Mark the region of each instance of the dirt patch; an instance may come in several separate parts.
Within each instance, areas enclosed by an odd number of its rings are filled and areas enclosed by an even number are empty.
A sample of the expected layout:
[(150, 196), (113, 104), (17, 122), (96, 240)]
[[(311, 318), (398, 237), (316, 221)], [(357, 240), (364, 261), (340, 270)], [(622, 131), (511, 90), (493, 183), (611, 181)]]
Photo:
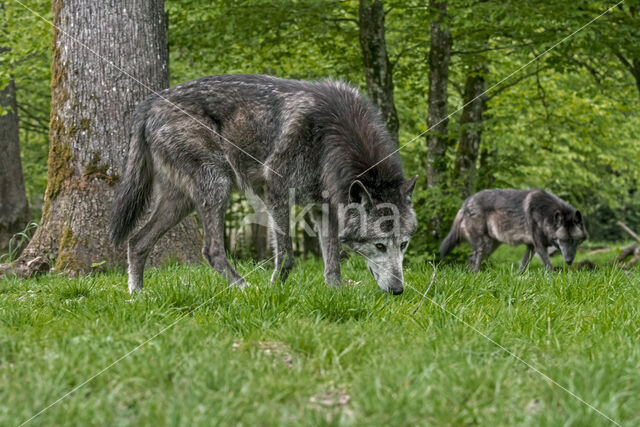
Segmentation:
[(309, 398), (309, 404), (310, 408), (324, 415), (326, 423), (330, 424), (339, 423), (337, 424), (350, 423), (354, 421), (355, 415), (353, 411), (349, 406), (352, 397), (344, 390), (328, 389), (320, 392), (314, 395)]
[(349, 394), (345, 391), (339, 390), (325, 390), (315, 395), (310, 397), (309, 402), (314, 406), (326, 408), (332, 408), (345, 406), (349, 403), (351, 398)]
[(280, 341), (261, 341), (249, 343), (246, 343), (235, 341), (231, 347), (235, 349), (248, 348), (257, 348), (262, 353), (266, 355), (271, 356), (281, 361), (290, 368), (293, 368), (294, 358), (290, 350), (286, 345), (286, 344)]

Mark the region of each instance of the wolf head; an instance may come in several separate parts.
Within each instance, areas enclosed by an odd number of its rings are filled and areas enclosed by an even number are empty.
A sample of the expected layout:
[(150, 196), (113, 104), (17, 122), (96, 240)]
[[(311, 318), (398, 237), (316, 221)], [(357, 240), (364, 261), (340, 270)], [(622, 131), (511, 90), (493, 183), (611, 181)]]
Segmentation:
[(382, 291), (398, 294), (403, 293), (403, 258), (411, 236), (416, 231), (417, 223), (411, 200), (417, 176), (389, 188), (368, 188), (359, 180), (354, 180), (349, 189), (349, 205), (341, 207), (339, 212), (340, 228), (340, 242), (365, 258), (368, 267)]
[(560, 250), (567, 265), (571, 265), (575, 257), (578, 246), (587, 238), (587, 234), (580, 211), (571, 209), (572, 210), (556, 210), (554, 214), (550, 237), (552, 244)]

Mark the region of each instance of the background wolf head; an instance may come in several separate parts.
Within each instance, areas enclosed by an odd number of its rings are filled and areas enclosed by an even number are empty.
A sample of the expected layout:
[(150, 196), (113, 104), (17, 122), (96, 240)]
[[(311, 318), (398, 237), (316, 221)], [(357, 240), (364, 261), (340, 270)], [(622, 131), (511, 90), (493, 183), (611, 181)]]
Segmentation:
[(575, 257), (578, 246), (587, 238), (587, 232), (580, 211), (574, 209), (569, 206), (572, 209), (556, 210), (553, 217), (553, 223), (548, 226), (547, 230), (548, 235), (554, 246), (560, 250), (567, 265), (571, 265)]

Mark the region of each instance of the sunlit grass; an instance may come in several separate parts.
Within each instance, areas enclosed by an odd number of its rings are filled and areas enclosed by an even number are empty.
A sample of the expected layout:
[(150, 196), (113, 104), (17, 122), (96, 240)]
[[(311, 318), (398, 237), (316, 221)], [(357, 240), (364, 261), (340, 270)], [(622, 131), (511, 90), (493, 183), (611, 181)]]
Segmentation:
[[(619, 423), (633, 425), (640, 423), (640, 269), (625, 272), (606, 265), (595, 272), (571, 271), (548, 274), (536, 259), (524, 275), (516, 275), (519, 251), (502, 247), (480, 274), (472, 275), (460, 264), (439, 265), (435, 283), (419, 312), (412, 314), (433, 273), (430, 265), (407, 262), (405, 294), (396, 297), (381, 293), (361, 260), (354, 257), (343, 263), (343, 279), (357, 282), (337, 290), (323, 285), (321, 261), (313, 260), (298, 264), (286, 284), (269, 285), (270, 268), (242, 262), (238, 267), (254, 286), (243, 292), (229, 287), (208, 266), (170, 266), (145, 272), (145, 291), (129, 297), (124, 273), (116, 272), (73, 279), (48, 275), (29, 280), (0, 279), (0, 425), (17, 425), (166, 327), (174, 325), (34, 420), (32, 424), (55, 425), (156, 424), (205, 425), (238, 423), (246, 425), (357, 424), (609, 425), (609, 421), (484, 337), (483, 333)], [(602, 265), (615, 256), (615, 251), (595, 258)]]

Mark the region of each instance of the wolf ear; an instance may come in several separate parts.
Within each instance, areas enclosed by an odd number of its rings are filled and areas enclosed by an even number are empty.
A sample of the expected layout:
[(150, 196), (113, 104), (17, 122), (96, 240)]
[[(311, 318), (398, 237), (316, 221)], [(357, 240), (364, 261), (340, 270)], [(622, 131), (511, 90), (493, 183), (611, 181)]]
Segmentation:
[(361, 181), (355, 179), (350, 186), (349, 191), (349, 199), (350, 203), (356, 203), (365, 205), (367, 207), (371, 207), (373, 204), (372, 198), (369, 192)]
[(562, 224), (563, 217), (562, 219), (562, 213), (558, 210), (556, 210), (554, 216), (554, 223), (557, 227), (558, 226)]
[(414, 191), (416, 182), (418, 178), (418, 174), (413, 177), (402, 184), (401, 188), (401, 192), (406, 198), (407, 202), (411, 202), (413, 191)]
[(583, 223), (583, 218), (581, 212), (578, 210), (577, 209), (574, 215), (574, 222), (578, 225), (584, 224)]

